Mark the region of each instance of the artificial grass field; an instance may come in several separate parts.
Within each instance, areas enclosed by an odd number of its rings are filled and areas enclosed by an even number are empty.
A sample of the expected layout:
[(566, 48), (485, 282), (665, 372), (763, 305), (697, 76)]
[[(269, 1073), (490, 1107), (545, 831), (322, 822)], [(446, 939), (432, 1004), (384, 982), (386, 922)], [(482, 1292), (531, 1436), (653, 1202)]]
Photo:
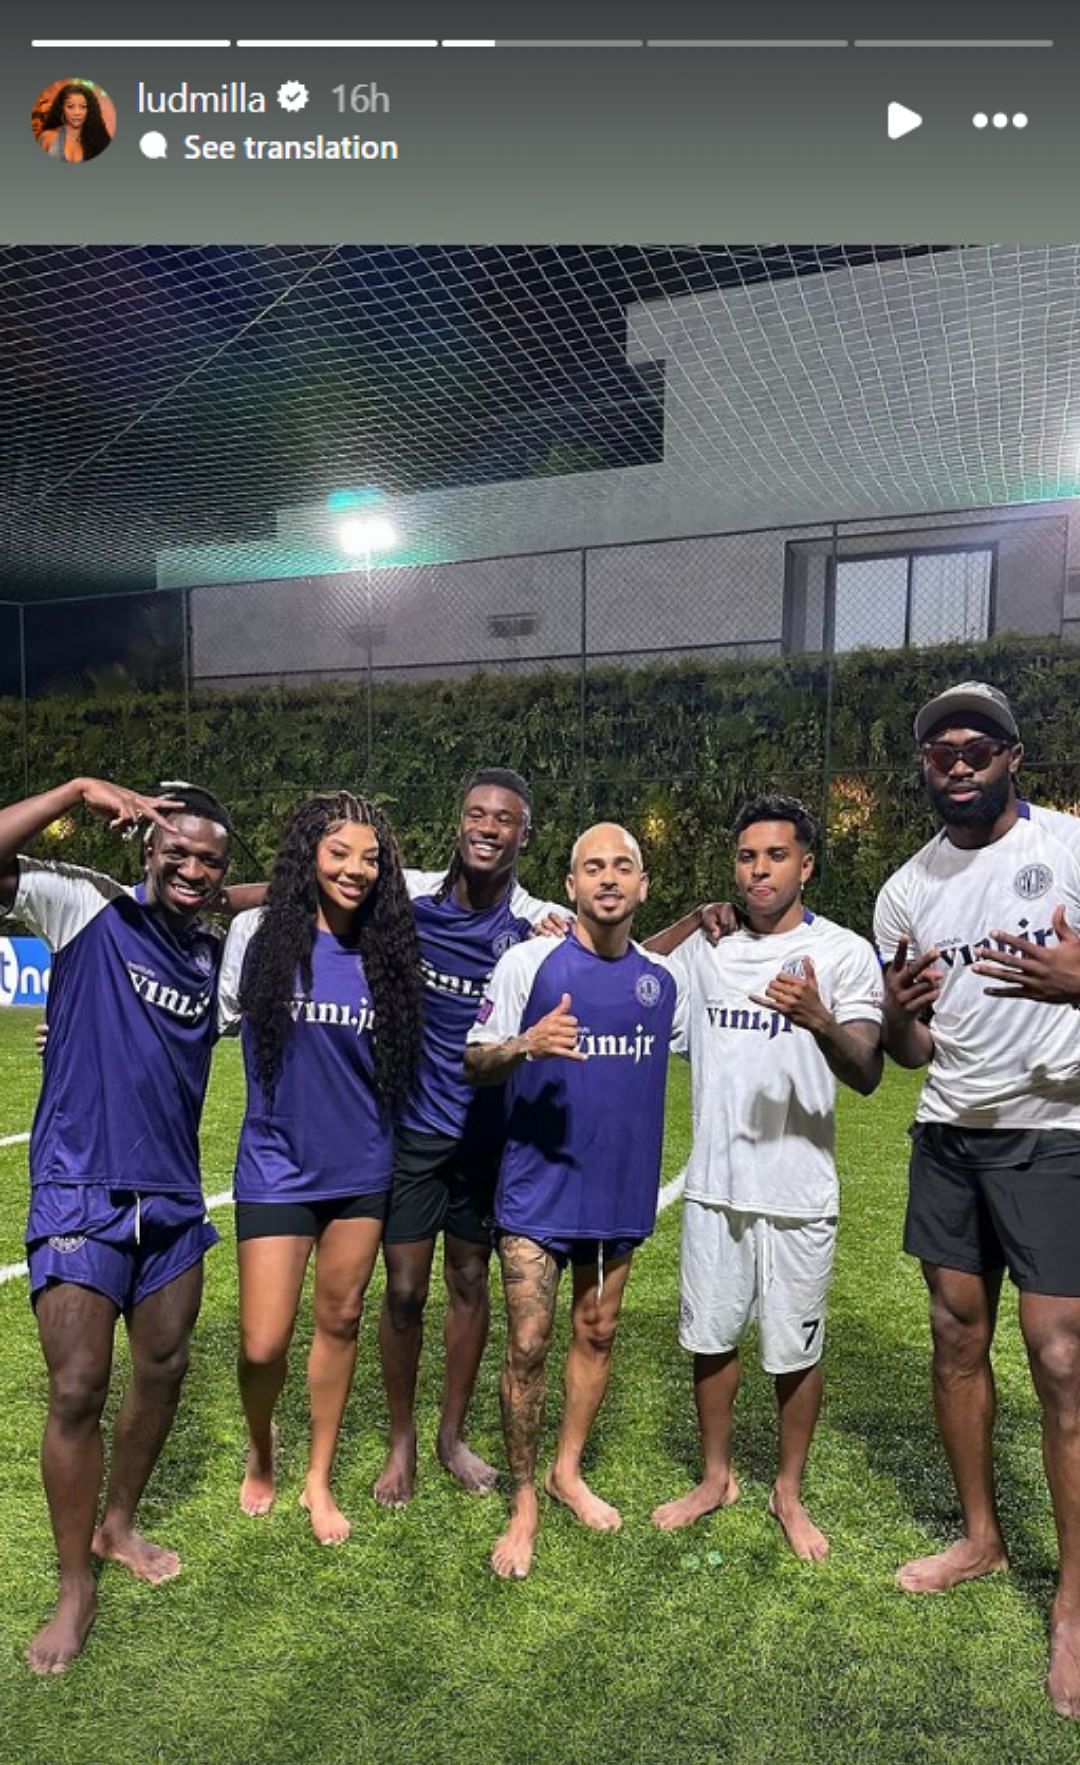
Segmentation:
[[(934, 1430), (928, 1387), (928, 1337), (921, 1277), (899, 1251), (907, 1137), (918, 1077), (891, 1070), (875, 1099), (841, 1098), (839, 1155), (844, 1210), (828, 1331), (826, 1403), (807, 1482), (807, 1506), (833, 1542), (826, 1564), (798, 1563), (764, 1510), (774, 1462), (773, 1396), (749, 1351), (736, 1431), (741, 1504), (678, 1535), (661, 1535), (648, 1524), (652, 1506), (688, 1486), (698, 1473), (689, 1361), (675, 1343), (679, 1206), (665, 1212), (631, 1279), (609, 1400), (596, 1428), (588, 1469), (597, 1490), (623, 1508), (624, 1531), (596, 1537), (547, 1503), (535, 1572), (525, 1585), (500, 1584), (486, 1566), (503, 1503), (461, 1494), (430, 1456), (441, 1378), (441, 1296), (435, 1291), (421, 1386), (421, 1483), (409, 1510), (386, 1514), (369, 1497), (382, 1458), (385, 1415), (373, 1336), (382, 1280), (373, 1282), (336, 1485), (354, 1535), (339, 1551), (315, 1546), (297, 1503), (306, 1449), (302, 1330), (282, 1408), (282, 1483), (272, 1516), (253, 1522), (236, 1507), (244, 1435), (233, 1381), (235, 1289), (229, 1210), (215, 1214), (224, 1242), (208, 1259), (207, 1293), (180, 1417), (141, 1510), (145, 1530), (183, 1554), (183, 1576), (155, 1590), (106, 1565), (100, 1576), (100, 1613), (85, 1655), (62, 1679), (33, 1679), (20, 1656), (53, 1597), (51, 1544), (36, 1463), (45, 1385), (24, 1280), (0, 1286), (0, 1464), (0, 1760), (26, 1762), (367, 1762), (608, 1761), (853, 1762), (946, 1761), (953, 1765), (1080, 1760), (1080, 1729), (1053, 1715), (1041, 1691), (1054, 1560), (1053, 1524), (1041, 1471), (1038, 1422), (1011, 1302), (1003, 1304), (998, 1355), (1000, 1493), (1013, 1573), (922, 1601), (897, 1592), (891, 1574), (904, 1558), (936, 1547), (956, 1526), (951, 1485)], [(28, 1129), (37, 1079), (30, 1012), (0, 1011), (0, 1138)], [(242, 1100), (238, 1047), (219, 1049), (203, 1130), (206, 1192), (227, 1188)], [(26, 1146), (0, 1148), (0, 1265), (22, 1257)], [(496, 1322), (475, 1405), (473, 1442), (502, 1463), (496, 1391), (503, 1332), (496, 1294)], [(684, 1162), (689, 1135), (687, 1071), (673, 1065), (664, 1178)]]

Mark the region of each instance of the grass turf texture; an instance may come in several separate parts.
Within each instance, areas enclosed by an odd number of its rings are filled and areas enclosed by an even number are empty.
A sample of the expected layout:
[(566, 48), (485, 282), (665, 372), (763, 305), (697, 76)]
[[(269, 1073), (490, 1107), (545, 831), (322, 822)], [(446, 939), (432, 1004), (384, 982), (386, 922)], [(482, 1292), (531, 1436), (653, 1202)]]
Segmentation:
[[(45, 1387), (24, 1280), (1, 1287), (0, 1458), (4, 1468), (0, 1562), (0, 1759), (24, 1762), (169, 1761), (466, 1761), (539, 1760), (840, 1762), (1080, 1760), (1080, 1732), (1053, 1715), (1041, 1691), (1055, 1543), (1040, 1463), (1037, 1416), (1011, 1304), (1004, 1305), (998, 1353), (1000, 1489), (1014, 1572), (940, 1598), (910, 1599), (892, 1586), (895, 1565), (954, 1532), (955, 1504), (930, 1414), (924, 1296), (917, 1270), (898, 1252), (909, 1119), (917, 1085), (893, 1070), (875, 1100), (842, 1099), (839, 1150), (845, 1206), (826, 1354), (827, 1398), (807, 1484), (808, 1505), (833, 1542), (829, 1562), (809, 1567), (792, 1558), (764, 1509), (775, 1456), (772, 1387), (747, 1353), (735, 1441), (741, 1505), (674, 1536), (650, 1527), (650, 1508), (691, 1484), (697, 1468), (689, 1363), (675, 1342), (679, 1206), (667, 1210), (632, 1276), (609, 1401), (596, 1430), (587, 1468), (599, 1492), (621, 1505), (626, 1525), (618, 1536), (592, 1536), (546, 1503), (536, 1570), (526, 1585), (501, 1585), (486, 1567), (503, 1504), (465, 1496), (439, 1471), (430, 1454), (439, 1399), (441, 1294), (435, 1285), (420, 1395), (421, 1485), (408, 1511), (384, 1514), (369, 1497), (382, 1458), (385, 1418), (373, 1336), (382, 1280), (373, 1283), (336, 1483), (354, 1538), (336, 1552), (315, 1546), (297, 1504), (305, 1455), (304, 1323), (282, 1407), (282, 1489), (268, 1521), (246, 1520), (236, 1506), (244, 1435), (233, 1380), (236, 1292), (228, 1209), (215, 1216), (224, 1241), (208, 1260), (207, 1294), (179, 1421), (141, 1510), (147, 1532), (182, 1551), (183, 1576), (158, 1590), (137, 1584), (115, 1565), (100, 1572), (100, 1614), (84, 1658), (61, 1680), (32, 1679), (20, 1655), (53, 1598), (51, 1545), (36, 1463)], [(238, 1049), (228, 1044), (218, 1053), (202, 1136), (207, 1192), (227, 1187), (242, 1101)], [(0, 1137), (27, 1128), (36, 1081), (31, 1012), (0, 1011)], [(0, 1264), (20, 1258), (26, 1146), (0, 1149)], [(475, 1406), (474, 1443), (501, 1463), (496, 1389), (502, 1334), (499, 1304)], [(687, 1073), (672, 1067), (665, 1178), (681, 1167), (689, 1140)], [(559, 1407), (556, 1392), (546, 1430), (550, 1446)]]

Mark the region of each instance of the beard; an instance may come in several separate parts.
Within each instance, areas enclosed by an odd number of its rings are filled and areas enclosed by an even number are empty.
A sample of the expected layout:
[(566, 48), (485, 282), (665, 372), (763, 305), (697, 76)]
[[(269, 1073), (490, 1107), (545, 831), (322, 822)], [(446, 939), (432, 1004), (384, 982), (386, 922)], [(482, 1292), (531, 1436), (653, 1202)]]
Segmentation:
[(942, 821), (953, 826), (985, 829), (991, 827), (1006, 809), (1011, 798), (1012, 776), (1006, 772), (997, 780), (980, 788), (977, 794), (968, 801), (958, 801), (945, 789), (939, 789), (926, 780), (927, 793), (934, 809)]

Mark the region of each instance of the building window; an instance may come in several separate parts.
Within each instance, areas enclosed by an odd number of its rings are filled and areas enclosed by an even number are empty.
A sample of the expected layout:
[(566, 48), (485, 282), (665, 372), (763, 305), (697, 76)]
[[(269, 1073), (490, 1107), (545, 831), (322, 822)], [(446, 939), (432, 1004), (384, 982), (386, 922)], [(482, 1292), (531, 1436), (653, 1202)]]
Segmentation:
[(979, 643), (993, 632), (997, 572), (997, 543), (984, 541), (981, 545), (917, 545), (912, 537), (884, 552), (856, 551), (857, 540), (842, 538), (839, 555), (834, 558), (831, 539), (795, 540), (787, 545), (784, 582), (784, 650), (790, 655), (832, 649), (838, 654), (861, 649), (895, 650), (947, 643)]
[(925, 647), (959, 641), (981, 641), (990, 635), (995, 554), (992, 546), (839, 558), (832, 573), (831, 614), (833, 646), (837, 654), (861, 648)]

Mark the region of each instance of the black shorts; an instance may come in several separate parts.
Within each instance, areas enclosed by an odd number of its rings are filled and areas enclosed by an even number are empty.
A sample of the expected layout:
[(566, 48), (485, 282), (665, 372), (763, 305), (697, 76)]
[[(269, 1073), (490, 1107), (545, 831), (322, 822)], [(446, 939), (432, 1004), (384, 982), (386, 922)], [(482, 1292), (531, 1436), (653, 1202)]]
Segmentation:
[(235, 1205), (237, 1242), (263, 1237), (318, 1237), (327, 1225), (337, 1220), (366, 1219), (385, 1220), (389, 1195), (385, 1192), (364, 1195), (275, 1202), (263, 1201), (237, 1201)]
[(402, 1129), (395, 1136), (394, 1173), (384, 1237), (387, 1244), (421, 1242), (435, 1239), (442, 1230), (470, 1243), (492, 1245), (492, 1212), (501, 1154), (501, 1146)]
[(911, 1131), (913, 1143), (903, 1248), (910, 1254), (940, 1267), (982, 1275), (1006, 1268), (1017, 1289), (1047, 1296), (1080, 1297), (1080, 1132), (1069, 1130), (969, 1130), (945, 1125), (916, 1123)]

